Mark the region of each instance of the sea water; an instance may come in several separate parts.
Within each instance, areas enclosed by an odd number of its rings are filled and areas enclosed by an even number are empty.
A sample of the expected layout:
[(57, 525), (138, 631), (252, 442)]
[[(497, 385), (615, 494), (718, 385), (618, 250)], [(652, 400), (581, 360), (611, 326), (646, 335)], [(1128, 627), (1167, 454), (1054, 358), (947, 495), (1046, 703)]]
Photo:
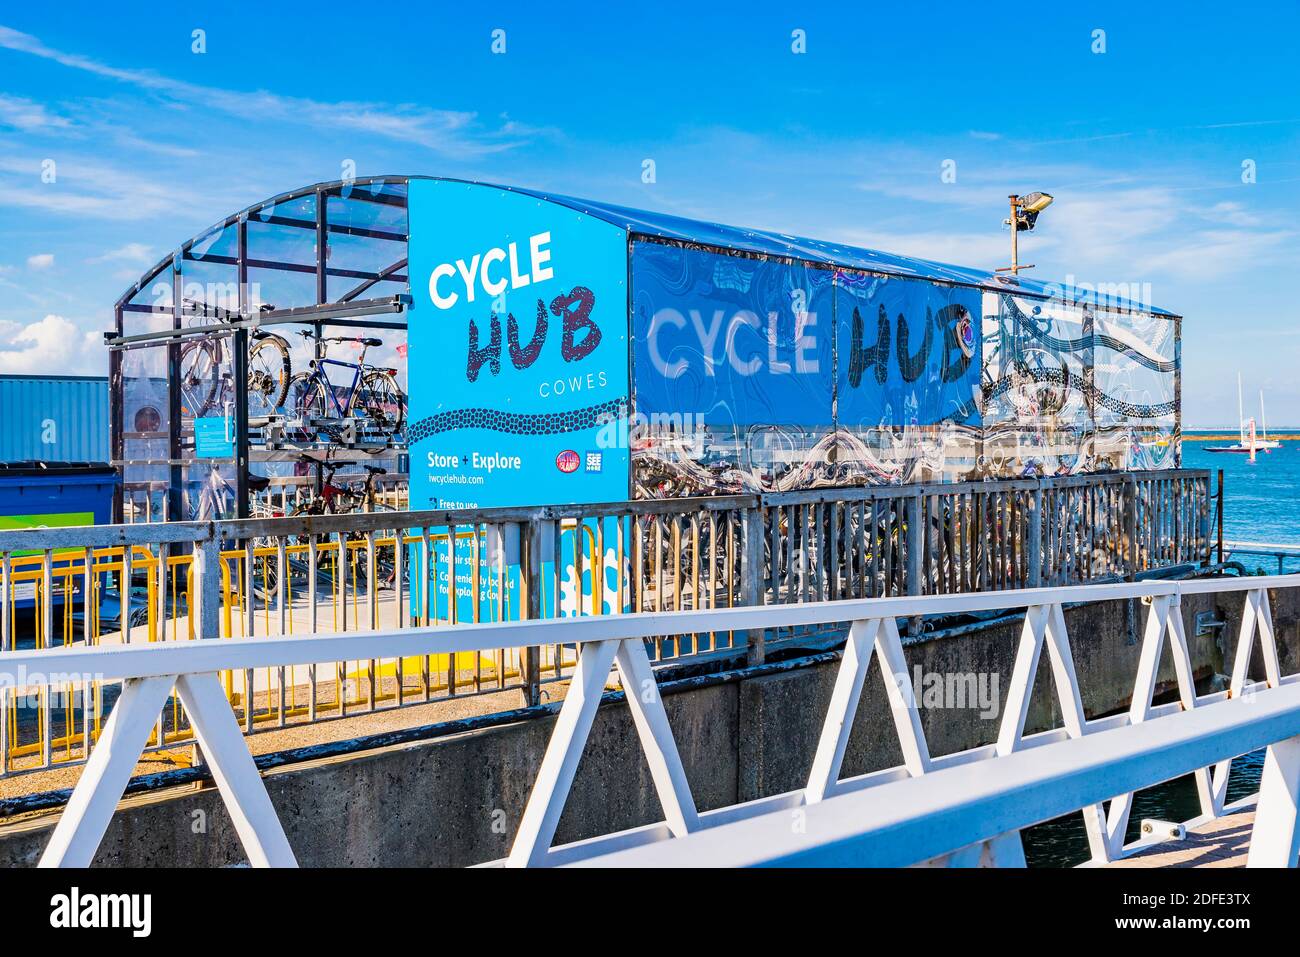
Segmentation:
[[(1295, 513), (1300, 500), (1300, 442), (1284, 441), (1279, 449), (1257, 453), (1254, 463), (1243, 453), (1213, 453), (1205, 451), (1206, 445), (1230, 445), (1236, 440), (1208, 440), (1194, 432), (1184, 434), (1182, 467), (1211, 470), (1211, 492), (1217, 487), (1217, 471), (1224, 471), (1224, 540), (1300, 546), (1300, 524)], [(1081, 815), (1077, 813), (1023, 831), (1026, 858), (1030, 866), (1072, 866), (1088, 859), (1089, 851)], [(1141, 820), (1147, 818), (1175, 822), (1193, 818), (1201, 812), (1191, 775), (1140, 792), (1135, 796), (1125, 843), (1138, 839)], [(1250, 795), (1258, 789), (1264, 751), (1234, 759), (1226, 798), (1229, 803)], [(1240, 562), (1249, 572), (1279, 573), (1278, 558), (1237, 553), (1227, 557)], [(1300, 572), (1300, 556), (1283, 558), (1282, 570), (1288, 573)]]
[[(1213, 489), (1219, 469), (1224, 472), (1224, 540), (1300, 546), (1300, 522), (1296, 513), (1300, 498), (1300, 441), (1283, 441), (1280, 448), (1268, 452), (1258, 451), (1253, 464), (1244, 453), (1212, 453), (1204, 450), (1209, 445), (1229, 445), (1231, 441), (1207, 441), (1193, 433), (1183, 436), (1183, 467), (1210, 470)], [(1237, 555), (1237, 559), (1253, 571), (1258, 567), (1273, 574), (1278, 572), (1277, 558)], [(1287, 573), (1300, 571), (1300, 556), (1284, 559), (1284, 569)]]

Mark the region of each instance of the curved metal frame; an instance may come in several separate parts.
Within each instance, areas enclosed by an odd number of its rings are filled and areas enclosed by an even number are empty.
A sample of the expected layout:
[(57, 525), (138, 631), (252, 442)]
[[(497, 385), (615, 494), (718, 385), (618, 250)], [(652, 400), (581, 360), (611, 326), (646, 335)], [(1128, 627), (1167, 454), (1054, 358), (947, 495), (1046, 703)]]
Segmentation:
[[(405, 198), (388, 193), (367, 194), (364, 188), (376, 185), (406, 185), (409, 177), (381, 176), (318, 183), (271, 197), (240, 210), (182, 243), (176, 250), (149, 269), (114, 304), (115, 336), (120, 346), (125, 330), (124, 317), (127, 312), (164, 313), (156, 307), (134, 304), (131, 300), (142, 290), (163, 279), (170, 269), (172, 330), (181, 331), (183, 318), (210, 311), (206, 303), (198, 310), (188, 308), (181, 296), (185, 262), (204, 262), (230, 266), (237, 270), (238, 314), (230, 317), (234, 327), (232, 349), (236, 365), (235, 380), (242, 381), (248, 332), (236, 323), (249, 318), (248, 275), (250, 268), (314, 274), (316, 278), (316, 309), (289, 309), (286, 313), (304, 312), (301, 321), (316, 324), (318, 335), (328, 319), (321, 320), (318, 308), (346, 304), (364, 309), (367, 301), (358, 298), (381, 281), (405, 282), (406, 249), (394, 262), (376, 271), (344, 269), (327, 265), (330, 234), (368, 237), (405, 244), (409, 233), (329, 223), (326, 199), (336, 196), (406, 207)], [(251, 216), (256, 222), (315, 230), (316, 236), (314, 264), (250, 259), (247, 223)], [(169, 433), (169, 515), (181, 512), (182, 459), (181, 411), (177, 390), (171, 385), (179, 379), (180, 341), (175, 337), (163, 340), (168, 351)], [(121, 348), (110, 351), (110, 415), (113, 460), (125, 459), (124, 404)], [(236, 255), (193, 254), (195, 247), (233, 227), (238, 227)], [(308, 196), (316, 197), (315, 221), (267, 214), (289, 202)], [(247, 461), (247, 408), (235, 403), (236, 434), (242, 437), (236, 453), (238, 460)], [(333, 300), (328, 295), (329, 277), (353, 278), (358, 284)], [(236, 470), (237, 498), (242, 514), (248, 498), (243, 468)], [(124, 513), (121, 487), (114, 505), (114, 521), (121, 521)]]
[[(183, 260), (196, 244), (257, 213), (306, 196), (342, 194), (342, 189), (379, 184), (407, 184), (412, 177), (400, 176), (375, 176), (346, 181), (341, 180), (318, 183), (280, 194), (240, 210), (185, 241), (171, 254), (163, 258), (140, 277), (115, 303), (115, 310), (121, 310), (130, 305), (131, 298), (159, 277), (166, 268), (173, 267), (179, 257)], [(328, 232), (355, 233), (352, 227), (339, 227), (332, 230)], [(350, 293), (337, 301), (349, 301), (354, 295)], [(118, 321), (118, 334), (122, 332), (119, 314)], [(276, 223), (278, 218), (273, 217), (265, 222)]]

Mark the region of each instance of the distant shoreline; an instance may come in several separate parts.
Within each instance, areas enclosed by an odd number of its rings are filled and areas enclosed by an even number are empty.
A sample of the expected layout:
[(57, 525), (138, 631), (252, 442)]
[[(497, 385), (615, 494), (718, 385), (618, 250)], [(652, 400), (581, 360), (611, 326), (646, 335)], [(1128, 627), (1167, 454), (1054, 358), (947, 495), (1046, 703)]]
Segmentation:
[[(1182, 437), (1183, 441), (1240, 441), (1240, 434), (1235, 432), (1231, 433), (1203, 433), (1197, 432), (1193, 433), (1183, 432)], [(1289, 441), (1300, 441), (1300, 433), (1272, 433), (1268, 435), (1268, 440)]]

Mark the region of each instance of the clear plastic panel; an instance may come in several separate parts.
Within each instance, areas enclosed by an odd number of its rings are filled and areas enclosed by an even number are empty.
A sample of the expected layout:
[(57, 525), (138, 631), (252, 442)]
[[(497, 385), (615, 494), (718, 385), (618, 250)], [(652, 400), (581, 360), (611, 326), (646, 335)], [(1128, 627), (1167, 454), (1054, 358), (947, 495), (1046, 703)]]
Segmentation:
[(195, 261), (186, 260), (183, 264), (181, 288), (182, 310), (187, 316), (184, 325), (205, 325), (208, 319), (222, 319), (238, 314), (240, 306), (238, 271), (235, 266), (207, 260)]
[(236, 517), (236, 473), (233, 463), (204, 460), (184, 467), (182, 471), (182, 504), (184, 515), (180, 517), (185, 520), (198, 521), (229, 519)]
[(315, 305), (317, 301), (315, 272), (295, 272), (262, 268), (250, 268), (248, 272), (250, 305), (252, 311), (271, 309), (280, 310)]
[[(387, 273), (400, 263), (404, 263), (407, 257), (407, 244), (403, 241), (393, 241), (373, 237), (331, 233), (329, 237), (328, 266), (332, 268), (374, 273)], [(353, 277), (337, 277), (354, 284), (361, 280)], [(407, 274), (403, 266), (394, 273), (403, 277)]]
[[(331, 225), (348, 226), (406, 235), (408, 222), (405, 202), (406, 184), (359, 184), (344, 188), (346, 195), (328, 197), (327, 218)], [(371, 197), (379, 197), (390, 201), (384, 202), (372, 201)]]
[(193, 437), (193, 418), (232, 414), (234, 398), (233, 381), (233, 337), (230, 333), (213, 333), (208, 335), (187, 337), (180, 345), (179, 378), (176, 383), (180, 399), (183, 434)]
[(1095, 471), (1173, 467), (1177, 460), (1175, 384), (1176, 321), (1142, 313), (1099, 311), (1092, 307), (985, 293), (983, 390), (985, 399), (982, 473), (994, 477), (1067, 474)]
[(307, 221), (305, 226), (288, 225), (283, 223), (263, 223), (254, 215), (247, 220), (248, 254), (250, 260), (287, 263), (314, 267), (317, 259), (315, 226), (313, 221)]
[(122, 456), (123, 500), (128, 520), (155, 520), (162, 516), (169, 474), (169, 435), (168, 348), (163, 346), (122, 350), (120, 367), (123, 410)]

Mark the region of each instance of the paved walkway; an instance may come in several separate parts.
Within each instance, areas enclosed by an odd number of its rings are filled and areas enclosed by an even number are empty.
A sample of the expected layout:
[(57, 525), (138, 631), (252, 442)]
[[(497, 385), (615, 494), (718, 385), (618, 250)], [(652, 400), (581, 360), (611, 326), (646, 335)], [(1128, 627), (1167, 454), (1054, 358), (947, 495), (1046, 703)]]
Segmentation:
[(1216, 819), (1189, 831), (1185, 840), (1159, 843), (1121, 860), (1110, 863), (1107, 867), (1152, 868), (1166, 867), (1185, 868), (1221, 868), (1244, 867), (1246, 863), (1254, 817), (1254, 806), (1245, 810)]

